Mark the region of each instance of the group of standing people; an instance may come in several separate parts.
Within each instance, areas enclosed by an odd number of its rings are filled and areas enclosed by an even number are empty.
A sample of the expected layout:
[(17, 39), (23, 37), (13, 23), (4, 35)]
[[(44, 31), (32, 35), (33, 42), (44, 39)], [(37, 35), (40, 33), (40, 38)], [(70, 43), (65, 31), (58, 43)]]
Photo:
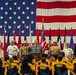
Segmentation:
[[(62, 50), (61, 51), (58, 45), (56, 40), (55, 42), (54, 40), (53, 44), (49, 44), (48, 54), (47, 55), (43, 53), (45, 52), (44, 51), (41, 45), (39, 45), (37, 40), (34, 41), (34, 45), (32, 46), (28, 46), (28, 42), (26, 41), (24, 41), (24, 45), (22, 47), (18, 48), (17, 45), (16, 45), (14, 40), (12, 40), (11, 43), (7, 48), (7, 55), (9, 59), (9, 62), (7, 63), (12, 63), (12, 65), (13, 65), (15, 61), (13, 61), (18, 59), (21, 64), (19, 67), (16, 63), (14, 66), (16, 66), (19, 71), (20, 75), (22, 72), (23, 74), (21, 74), (23, 75), (30, 75), (32, 74), (25, 74), (25, 73), (30, 71), (33, 73), (32, 75), (38, 75), (38, 72), (39, 68), (38, 69), (39, 66), (43, 66), (43, 65), (48, 67), (50, 70), (51, 71), (52, 71), (50, 75), (55, 75), (53, 72), (55, 67), (51, 65), (54, 63), (51, 62), (56, 61), (53, 65), (60, 63), (58, 62), (62, 62), (59, 64), (64, 63), (66, 65), (63, 61), (63, 55), (66, 59), (64, 60), (65, 62), (67, 58), (68, 59), (72, 60), (74, 58), (73, 54), (74, 56), (74, 53), (72, 49), (70, 48), (69, 47), (69, 43), (66, 43), (66, 48), (65, 48)], [(34, 56), (30, 55), (30, 53), (41, 53), (41, 55), (44, 54), (41, 58), (38, 62), (37, 60), (37, 63), (35, 63), (36, 59), (35, 60)], [(4, 58), (4, 53), (2, 49), (1, 48), (0, 46), (0, 57), (3, 62)], [(26, 71), (25, 66), (29, 66), (28, 69), (26, 70), (31, 69), (28, 71)], [(70, 72), (68, 72), (68, 75), (70, 75)], [(37, 66), (37, 68), (38, 70), (36, 70), (36, 66)], [(70, 69), (68, 67), (65, 68)], [(25, 72), (24, 73), (23, 73), (23, 70), (24, 72), (25, 70)], [(7, 60), (7, 59), (8, 58), (4, 59)], [(48, 64), (46, 62), (47, 60)], [(35, 73), (35, 70), (37, 72)], [(21, 71), (19, 70), (22, 69)], [(7, 64), (6, 66), (8, 66)], [(71, 66), (70, 64), (69, 66)], [(33, 72), (31, 71), (34, 71), (34, 72)], [(12, 58), (14, 59), (11, 59)]]
[[(7, 55), (10, 57), (16, 56), (21, 58), (22, 57), (25, 55), (29, 54), (30, 53), (39, 53), (43, 54), (44, 52), (44, 51), (41, 45), (39, 45), (37, 40), (34, 41), (34, 45), (32, 46), (28, 46), (28, 42), (26, 41), (24, 41), (24, 45), (20, 48), (16, 47), (18, 46), (16, 45), (14, 40), (12, 40), (11, 43), (7, 48)], [(70, 48), (69, 47), (69, 43), (66, 43), (66, 48), (65, 48), (62, 50), (60, 50), (59, 46), (58, 45), (56, 40), (55, 40), (52, 45), (50, 42), (48, 50), (48, 55), (52, 55), (53, 57), (57, 59), (57, 57), (60, 51), (61, 53), (61, 51), (64, 52), (65, 53), (65, 57), (72, 57), (73, 59), (73, 54), (74, 54), (73, 50)], [(0, 58), (4, 59), (2, 58), (4, 58), (4, 53), (2, 49), (1, 48), (0, 46)]]
[(39, 53), (43, 54), (44, 53), (43, 49), (41, 45), (39, 45), (37, 40), (34, 41), (34, 45), (32, 46), (28, 46), (28, 45), (27, 41), (24, 41), (24, 45), (23, 46), (19, 48), (15, 45), (15, 41), (13, 39), (11, 42), (11, 46), (10, 44), (7, 48), (7, 55), (10, 57), (16, 56), (20, 57), (24, 57), (23, 56), (28, 54), (31, 53)]
[[(10, 57), (17, 56), (21, 57), (30, 53), (39, 53), (43, 54), (44, 52), (44, 51), (41, 45), (39, 45), (37, 40), (34, 41), (34, 45), (30, 46), (28, 46), (28, 42), (26, 41), (23, 42), (24, 44), (22, 47), (18, 48), (17, 45), (16, 45), (14, 40), (12, 40), (11, 43), (7, 48), (7, 55)], [(70, 57), (70, 55), (73, 59), (73, 54), (74, 54), (73, 50), (70, 48), (69, 47), (69, 43), (66, 43), (66, 48), (65, 48), (62, 50), (61, 51), (58, 45), (56, 39), (53, 43), (52, 45), (50, 42), (48, 50), (48, 54), (53, 56), (53, 57), (57, 58), (57, 57), (59, 53), (59, 52), (63, 51), (65, 53), (65, 57), (69, 57), (68, 56)], [(2, 57), (3, 58), (4, 57), (4, 53), (2, 49), (1, 48), (0, 46), (0, 59)]]
[(56, 58), (57, 58), (57, 57), (59, 53), (60, 52), (64, 52), (65, 53), (65, 57), (72, 57), (73, 59), (74, 49), (73, 51), (70, 47), (70, 44), (66, 42), (65, 44), (65, 48), (62, 49), (64, 50), (60, 50), (59, 46), (58, 45), (56, 40), (55, 42), (54, 40), (53, 45), (52, 44), (49, 48), (49, 53)]

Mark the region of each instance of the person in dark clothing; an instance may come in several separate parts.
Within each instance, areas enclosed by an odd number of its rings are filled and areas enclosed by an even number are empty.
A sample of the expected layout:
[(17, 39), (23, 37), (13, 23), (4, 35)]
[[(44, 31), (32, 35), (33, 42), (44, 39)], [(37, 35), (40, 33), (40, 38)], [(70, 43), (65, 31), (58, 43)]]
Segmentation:
[(0, 61), (0, 75), (4, 75), (4, 68), (1, 58)]
[(20, 66), (18, 64), (14, 63), (14, 59), (13, 58), (9, 58), (8, 63), (5, 67), (4, 75), (21, 75), (20, 70)]
[(47, 61), (46, 63), (46, 59), (47, 58), (43, 57), (41, 58), (41, 62), (38, 62), (36, 73), (36, 75), (50, 75), (50, 67), (48, 63)]
[(35, 75), (35, 67), (32, 62), (34, 59), (35, 58), (31, 55), (25, 55), (25, 56), (22, 62), (21, 70), (21, 74), (24, 75)]
[(64, 62), (63, 60), (63, 56), (61, 55), (58, 56), (58, 61), (53, 64), (52, 75), (69, 75), (67, 73), (68, 69), (73, 70), (73, 64), (70, 65)]
[(74, 60), (73, 58), (72, 62), (74, 66), (74, 70), (72, 72), (71, 70), (71, 75), (76, 75), (76, 53), (74, 53)]

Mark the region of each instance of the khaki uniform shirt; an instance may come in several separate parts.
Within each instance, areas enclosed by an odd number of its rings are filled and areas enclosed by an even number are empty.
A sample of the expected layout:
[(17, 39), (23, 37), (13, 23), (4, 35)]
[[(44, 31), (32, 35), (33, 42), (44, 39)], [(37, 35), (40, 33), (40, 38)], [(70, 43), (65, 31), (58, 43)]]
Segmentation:
[(60, 49), (59, 46), (51, 46), (50, 49), (51, 54), (54, 55), (58, 55)]
[(21, 48), (20, 52), (21, 50), (21, 55), (25, 55), (29, 53), (28, 52), (27, 49), (28, 51), (28, 46), (24, 47), (26, 46), (21, 47)]
[(0, 51), (0, 58), (4, 57), (4, 52), (1, 48)]

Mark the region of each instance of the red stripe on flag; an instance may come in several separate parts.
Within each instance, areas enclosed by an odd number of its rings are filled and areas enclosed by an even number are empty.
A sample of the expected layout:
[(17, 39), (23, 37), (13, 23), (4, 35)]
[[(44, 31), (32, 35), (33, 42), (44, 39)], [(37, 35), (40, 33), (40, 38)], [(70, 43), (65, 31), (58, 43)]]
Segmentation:
[(44, 41), (43, 48), (45, 51), (46, 42), (47, 41)]
[(76, 22), (76, 15), (68, 16), (39, 16), (39, 14), (36, 18), (36, 22), (41, 22), (42, 20), (43, 17), (44, 19), (44, 23), (59, 22)]
[[(51, 30), (51, 36), (58, 36), (58, 30)], [(49, 36), (49, 30), (45, 30), (45, 36)], [(64, 30), (60, 30), (60, 36), (64, 36)], [(66, 36), (70, 36), (70, 30), (66, 30)], [(76, 29), (71, 30), (73, 31), (73, 36), (76, 36)], [(43, 31), (41, 30), (36, 30), (36, 33), (41, 33)], [(38, 35), (41, 36), (41, 34)]]
[(37, 2), (37, 3), (36, 7), (39, 8), (47, 9), (56, 8), (76, 8), (76, 1), (70, 2), (64, 2), (56, 1), (54, 2)]

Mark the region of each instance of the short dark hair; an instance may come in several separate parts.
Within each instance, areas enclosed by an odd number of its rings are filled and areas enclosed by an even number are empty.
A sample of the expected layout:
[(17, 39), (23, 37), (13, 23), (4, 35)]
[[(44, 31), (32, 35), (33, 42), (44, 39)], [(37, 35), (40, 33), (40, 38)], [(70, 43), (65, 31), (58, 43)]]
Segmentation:
[(62, 55), (59, 55), (58, 58), (59, 61), (62, 61), (63, 57)]
[(9, 56), (8, 55), (5, 57), (5, 61), (9, 60)]
[(46, 62), (46, 58), (44, 57), (41, 58), (42, 63), (45, 63)]
[(59, 52), (59, 55), (63, 55), (61, 56), (65, 57), (65, 53), (63, 52)]
[(48, 56), (48, 54), (42, 54), (42, 58), (43, 57), (47, 58)]
[(30, 54), (28, 54), (28, 62), (31, 63), (32, 63), (32, 61), (34, 58), (34, 56)]
[(14, 60), (17, 60), (17, 56), (13, 56)]

